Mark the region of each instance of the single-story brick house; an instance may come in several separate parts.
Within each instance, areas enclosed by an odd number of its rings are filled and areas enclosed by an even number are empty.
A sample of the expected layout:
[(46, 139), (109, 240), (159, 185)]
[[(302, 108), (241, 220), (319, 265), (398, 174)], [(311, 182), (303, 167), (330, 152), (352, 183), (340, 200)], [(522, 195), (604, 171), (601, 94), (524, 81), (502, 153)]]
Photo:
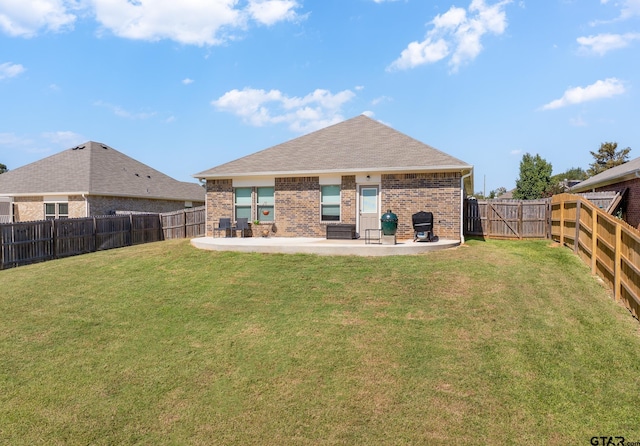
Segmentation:
[(338, 224), (355, 225), (356, 232), (364, 237), (366, 229), (380, 229), (380, 216), (389, 209), (398, 215), (398, 239), (409, 239), (414, 236), (411, 215), (421, 210), (434, 212), (434, 235), (449, 239), (462, 239), (462, 200), (473, 188), (473, 166), (399, 132), (364, 115), (356, 117), (199, 173), (193, 177), (206, 180), (207, 198), (207, 236), (212, 236), (220, 218), (247, 218), (251, 221), (259, 220), (260, 228), (269, 227), (272, 236), (295, 237), (325, 237), (327, 225)]
[(112, 214), (117, 211), (128, 211), (162, 213), (205, 204), (205, 190), (200, 184), (178, 181), (104, 144), (90, 141), (35, 162), (0, 174), (0, 201), (11, 202), (11, 206), (3, 206), (11, 215), (8, 219), (16, 222), (40, 220), (54, 218), (76, 218)]
[(620, 203), (622, 218), (633, 227), (640, 229), (640, 157), (623, 164), (606, 170), (584, 181), (579, 183), (571, 188), (571, 193), (614, 191), (618, 192), (622, 195), (622, 199)]

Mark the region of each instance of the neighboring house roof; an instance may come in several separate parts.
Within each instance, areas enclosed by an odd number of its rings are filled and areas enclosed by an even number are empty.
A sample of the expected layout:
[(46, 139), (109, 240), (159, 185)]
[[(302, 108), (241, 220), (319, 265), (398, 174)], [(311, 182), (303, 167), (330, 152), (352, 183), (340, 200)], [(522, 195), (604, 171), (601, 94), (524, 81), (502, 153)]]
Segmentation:
[(20, 196), (35, 195), (60, 195), (79, 194), (192, 201), (205, 201), (205, 189), (198, 184), (178, 181), (101, 143), (91, 141), (13, 170), (0, 174), (0, 195)]
[(639, 157), (620, 165), (606, 170), (577, 184), (571, 188), (571, 192), (581, 192), (625, 181), (636, 178), (636, 171), (640, 176), (640, 157)]
[(497, 200), (511, 200), (513, 199), (513, 195), (516, 190), (515, 188), (513, 189), (508, 191), (495, 198)]
[(241, 176), (248, 176), (294, 174), (298, 175), (332, 173), (426, 171), (453, 171), (472, 170), (472, 166), (447, 154), (397, 131), (373, 119), (361, 115), (356, 117), (244, 157), (196, 174), (195, 178), (225, 178)]

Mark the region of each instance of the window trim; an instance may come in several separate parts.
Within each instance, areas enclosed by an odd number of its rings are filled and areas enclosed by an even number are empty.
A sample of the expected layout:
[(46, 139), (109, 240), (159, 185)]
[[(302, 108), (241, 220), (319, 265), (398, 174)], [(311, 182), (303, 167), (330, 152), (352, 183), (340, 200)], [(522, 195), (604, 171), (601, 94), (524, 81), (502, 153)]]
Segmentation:
[[(275, 186), (258, 186), (254, 187), (256, 208), (256, 215), (255, 219), (261, 222), (269, 223), (273, 223), (275, 220)], [(270, 200), (260, 202), (260, 189), (270, 189), (273, 193), (269, 196)], [(266, 209), (269, 213), (265, 216), (262, 211)]]
[[(233, 219), (237, 221), (238, 217), (237, 213), (239, 208), (244, 209), (249, 209), (249, 218), (252, 222), (253, 212), (253, 187), (246, 187), (235, 187), (233, 190)], [(249, 204), (242, 203), (238, 206), (238, 198), (237, 191), (240, 189), (249, 190)]]
[[(61, 201), (44, 200), (43, 206), (44, 214), (44, 220), (59, 219), (64, 219), (69, 218), (69, 205), (68, 201), (64, 201), (60, 200)], [(46, 212), (48, 205), (53, 206), (53, 213)], [(66, 208), (66, 213), (61, 212), (60, 209), (61, 205), (65, 205), (67, 209)]]
[[(342, 202), (342, 189), (341, 184), (325, 184), (320, 186), (320, 209), (319, 207), (320, 215), (320, 221), (323, 223), (333, 223), (343, 221), (341, 220)], [(326, 187), (338, 187), (338, 202), (325, 202), (324, 199), (323, 189)], [(325, 206), (338, 206), (338, 219), (336, 220), (324, 219), (323, 208)]]

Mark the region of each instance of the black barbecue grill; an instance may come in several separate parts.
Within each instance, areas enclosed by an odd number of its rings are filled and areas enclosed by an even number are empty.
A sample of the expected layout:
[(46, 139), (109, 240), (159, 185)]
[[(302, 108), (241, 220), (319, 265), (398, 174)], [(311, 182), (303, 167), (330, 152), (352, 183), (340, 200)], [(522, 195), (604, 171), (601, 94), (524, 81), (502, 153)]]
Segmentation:
[(412, 215), (412, 221), (414, 232), (414, 242), (418, 240), (423, 241), (433, 241), (433, 212), (420, 211)]

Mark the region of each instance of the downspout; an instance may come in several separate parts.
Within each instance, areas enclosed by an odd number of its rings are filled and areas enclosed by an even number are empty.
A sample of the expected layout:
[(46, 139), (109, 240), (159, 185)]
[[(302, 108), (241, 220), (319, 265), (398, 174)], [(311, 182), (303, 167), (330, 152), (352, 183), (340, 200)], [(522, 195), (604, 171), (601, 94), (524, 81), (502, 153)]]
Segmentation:
[(472, 175), (473, 171), (472, 169), (468, 174), (461, 176), (461, 197), (460, 220), (460, 236), (461, 244), (465, 244), (464, 231), (464, 180)]
[(85, 201), (85, 217), (89, 217), (89, 205), (88, 200), (86, 196), (87, 195), (83, 193), (82, 196)]

